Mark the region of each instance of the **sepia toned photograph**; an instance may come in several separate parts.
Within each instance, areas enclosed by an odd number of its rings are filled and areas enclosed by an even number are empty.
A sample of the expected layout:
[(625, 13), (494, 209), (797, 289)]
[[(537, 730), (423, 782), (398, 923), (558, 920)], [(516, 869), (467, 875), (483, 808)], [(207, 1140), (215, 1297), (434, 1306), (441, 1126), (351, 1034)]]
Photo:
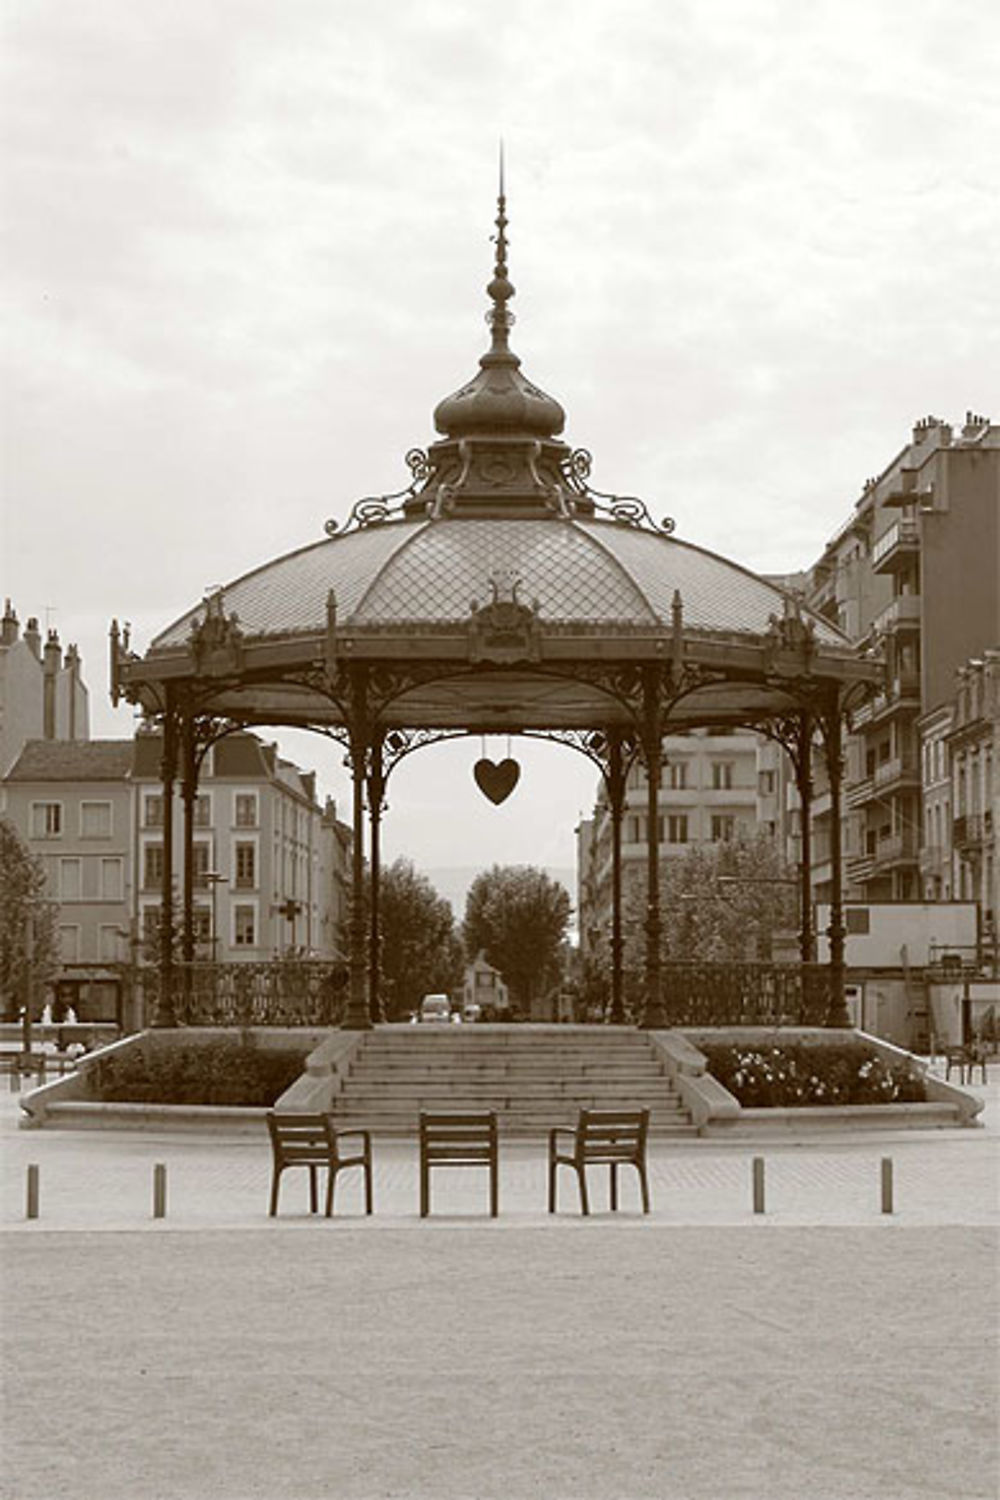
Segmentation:
[(1000, 32), (985, 0), (619, 0), (485, 6), (472, 0), (175, 0), (169, 5), (9, 0), (0, 23), (3, 338), (0, 427), (0, 1500), (996, 1500), (1000, 1493), (1000, 198)]

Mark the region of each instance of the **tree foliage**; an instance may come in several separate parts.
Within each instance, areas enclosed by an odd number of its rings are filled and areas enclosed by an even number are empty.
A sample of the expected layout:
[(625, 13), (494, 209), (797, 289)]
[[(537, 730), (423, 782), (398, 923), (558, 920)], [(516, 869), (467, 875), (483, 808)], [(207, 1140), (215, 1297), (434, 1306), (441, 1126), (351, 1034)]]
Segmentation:
[(381, 872), (379, 886), (380, 977), (383, 1002), (387, 1020), (400, 1020), (417, 1008), (424, 993), (450, 992), (462, 981), (463, 955), (451, 906), (409, 860), (400, 858)]
[[(795, 871), (785, 864), (772, 837), (762, 832), (718, 843), (690, 846), (681, 857), (660, 864), (662, 934), (661, 955), (667, 961), (770, 961), (775, 931), (797, 927), (797, 896)], [(626, 962), (630, 969), (641, 970), (644, 937), (645, 885), (640, 881), (630, 888), (625, 902)]]
[(6, 818), (0, 818), (0, 1003), (6, 1018), (15, 1018), (30, 995), (33, 1016), (37, 1017), (43, 1003), (44, 986), (54, 978), (59, 962), (55, 904), (47, 899), (45, 873), (41, 860), (32, 855), (15, 828)]
[(501, 972), (516, 1003), (530, 1015), (533, 1002), (560, 980), (563, 964), (563, 944), (571, 910), (570, 896), (561, 885), (533, 866), (494, 866), (478, 875), (468, 891), (463, 929), (466, 952), (471, 959), (482, 952), (489, 963)]

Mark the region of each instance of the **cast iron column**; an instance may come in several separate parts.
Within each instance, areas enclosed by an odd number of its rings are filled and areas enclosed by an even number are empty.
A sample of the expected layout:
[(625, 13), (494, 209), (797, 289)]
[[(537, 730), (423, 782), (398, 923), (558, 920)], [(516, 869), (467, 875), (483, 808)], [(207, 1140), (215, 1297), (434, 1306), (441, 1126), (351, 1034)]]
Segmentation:
[(811, 872), (811, 825), (812, 785), (811, 762), (813, 723), (811, 712), (805, 709), (801, 716), (798, 748), (794, 760), (797, 790), (800, 802), (801, 831), (800, 890), (800, 928), (799, 935), (800, 957), (802, 964), (811, 964), (814, 959)]
[(352, 865), (352, 888), (350, 922), (349, 987), (343, 1024), (343, 1029), (362, 1030), (371, 1028), (367, 999), (367, 968), (364, 879), (364, 798), (367, 761), (370, 747), (367, 704), (367, 673), (361, 664), (351, 664), (350, 743), (349, 756), (352, 775), (353, 802)]
[(160, 920), (160, 977), (158, 1001), (153, 1025), (163, 1027), (176, 1026), (173, 992), (174, 977), (173, 964), (174, 917), (173, 904), (173, 796), (177, 767), (177, 719), (172, 694), (168, 687), (163, 724), (163, 750), (161, 762), (162, 813), (163, 819), (163, 851)]
[(661, 694), (659, 671), (655, 668), (645, 671), (643, 694), (643, 752), (646, 765), (648, 790), (647, 813), (647, 899), (645, 977), (645, 1000), (642, 1025), (649, 1029), (663, 1028), (667, 1025), (661, 990), (661, 916), (659, 870), (659, 794), (662, 746)]
[(846, 1028), (850, 1024), (845, 999), (845, 928), (843, 910), (843, 895), (841, 817), (841, 798), (843, 765), (841, 708), (839, 694), (835, 689), (832, 703), (824, 719), (824, 728), (831, 806), (831, 897), (830, 924), (828, 930), (830, 957), (829, 961), (831, 993), (827, 1025)]
[(613, 730), (608, 732), (609, 756), (606, 780), (612, 832), (612, 911), (611, 956), (612, 962), (610, 1023), (623, 1024), (625, 1020), (623, 997), (621, 906), (621, 836), (625, 797), (625, 782), (620, 731)]
[[(193, 719), (185, 714), (181, 728), (181, 744), (183, 823), (183, 847), (184, 865), (183, 888), (182, 955), (185, 965), (190, 965), (194, 958), (194, 813), (198, 781), (198, 773)], [(189, 989), (190, 971), (185, 974), (185, 992)]]
[(381, 940), (379, 904), (380, 886), (380, 832), (385, 784), (383, 761), (383, 736), (380, 729), (373, 734), (367, 783), (368, 791), (370, 851), (369, 962), (369, 1015), (373, 1025), (385, 1019), (380, 989), (380, 944)]

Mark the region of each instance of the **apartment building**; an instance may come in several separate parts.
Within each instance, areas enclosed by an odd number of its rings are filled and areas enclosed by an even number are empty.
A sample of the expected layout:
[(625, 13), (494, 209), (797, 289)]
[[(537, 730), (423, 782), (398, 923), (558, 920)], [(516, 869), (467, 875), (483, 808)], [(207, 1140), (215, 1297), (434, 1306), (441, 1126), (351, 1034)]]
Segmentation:
[(132, 801), (130, 784), (132, 742), (111, 740), (78, 741), (30, 740), (24, 745), (0, 787), (3, 812), (44, 867), (48, 894), (59, 906), (58, 926), (62, 963), (56, 984), (53, 1011), (57, 1020), (71, 1005), (80, 1020), (121, 1020), (123, 989), (120, 962), (127, 957), (133, 899), (131, 871)]
[[(58, 903), (62, 965), (55, 986), (54, 1014), (71, 1004), (80, 1020), (122, 1020), (129, 974), (136, 963), (156, 960), (163, 871), (163, 795), (159, 778), (162, 741), (158, 733), (140, 731), (134, 740), (61, 741), (29, 740), (0, 784), (0, 809), (42, 862), (51, 899)], [(314, 773), (305, 773), (251, 733), (228, 736), (207, 752), (194, 809), (195, 958), (221, 961), (270, 959), (291, 953), (329, 959), (344, 951), (352, 830), (337, 817), (335, 802), (317, 803)], [(183, 887), (182, 808), (176, 797), (174, 810), (178, 908)]]
[[(659, 804), (658, 843), (660, 860), (681, 857), (690, 845), (718, 843), (764, 830), (780, 838), (785, 785), (788, 774), (787, 759), (777, 744), (752, 731), (712, 728), (665, 736), (663, 743), (663, 764)], [(581, 954), (585, 957), (607, 939), (612, 914), (612, 820), (605, 789), (601, 784), (592, 817), (582, 821), (577, 830), (578, 911)], [(637, 761), (627, 773), (621, 837), (622, 890), (645, 881), (648, 852), (648, 786), (644, 768)]]
[[(935, 827), (940, 829), (942, 863), (955, 900), (974, 900), (980, 908), (983, 940), (995, 954), (1000, 903), (1000, 867), (997, 860), (997, 831), (1000, 824), (1000, 785), (996, 776), (1000, 760), (1000, 647), (971, 660), (956, 673), (956, 691), (948, 716), (946, 733), (941, 737), (946, 755), (941, 757), (950, 799), (951, 819), (947, 817), (949, 801), (942, 799), (942, 814)], [(923, 725), (925, 778), (933, 770), (932, 749), (938, 749), (930, 734), (930, 725)], [(929, 811), (933, 807), (931, 796), (938, 783), (925, 783), (925, 798)]]
[[(350, 837), (331, 802), (322, 807), (316, 800), (315, 773), (305, 772), (280, 756), (276, 747), (245, 731), (226, 736), (208, 749), (202, 763), (193, 814), (193, 874), (196, 952), (199, 957), (225, 961), (275, 958), (293, 952), (331, 958), (341, 951)], [(136, 736), (133, 780), (138, 934), (146, 948), (156, 944), (163, 873), (164, 804), (160, 777), (162, 742), (159, 732), (141, 732)], [(182, 888), (183, 812), (181, 798), (175, 796), (173, 833), (179, 895)]]
[[(943, 834), (948, 776), (946, 764), (956, 672), (1000, 643), (1000, 428), (970, 412), (959, 432), (933, 416), (917, 422), (908, 442), (877, 477), (869, 480), (846, 523), (830, 542), (809, 576), (808, 603), (839, 625), (855, 642), (881, 651), (887, 664), (883, 690), (853, 713), (845, 755), (845, 808), (842, 830), (848, 897), (870, 902), (915, 900), (929, 892), (954, 893)], [(821, 794), (814, 808), (817, 845), (832, 835)], [(817, 869), (813, 892), (822, 900), (822, 871)]]
[(71, 644), (63, 651), (57, 631), (49, 629), (44, 644), (36, 617), (30, 617), (22, 633), (18, 618), (8, 598), (0, 622), (0, 778), (6, 775), (29, 740), (86, 741), (89, 737), (89, 696), (82, 679), (82, 665), (76, 646)]

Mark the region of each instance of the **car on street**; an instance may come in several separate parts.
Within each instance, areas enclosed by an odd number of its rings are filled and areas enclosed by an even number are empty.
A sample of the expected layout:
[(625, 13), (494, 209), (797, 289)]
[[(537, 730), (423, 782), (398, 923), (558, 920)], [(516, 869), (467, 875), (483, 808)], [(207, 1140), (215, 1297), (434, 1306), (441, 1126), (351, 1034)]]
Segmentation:
[(451, 1003), (447, 994), (438, 993), (425, 995), (421, 1003), (419, 1013), (419, 1019), (421, 1023), (436, 1024), (442, 1023), (447, 1024), (451, 1022)]

